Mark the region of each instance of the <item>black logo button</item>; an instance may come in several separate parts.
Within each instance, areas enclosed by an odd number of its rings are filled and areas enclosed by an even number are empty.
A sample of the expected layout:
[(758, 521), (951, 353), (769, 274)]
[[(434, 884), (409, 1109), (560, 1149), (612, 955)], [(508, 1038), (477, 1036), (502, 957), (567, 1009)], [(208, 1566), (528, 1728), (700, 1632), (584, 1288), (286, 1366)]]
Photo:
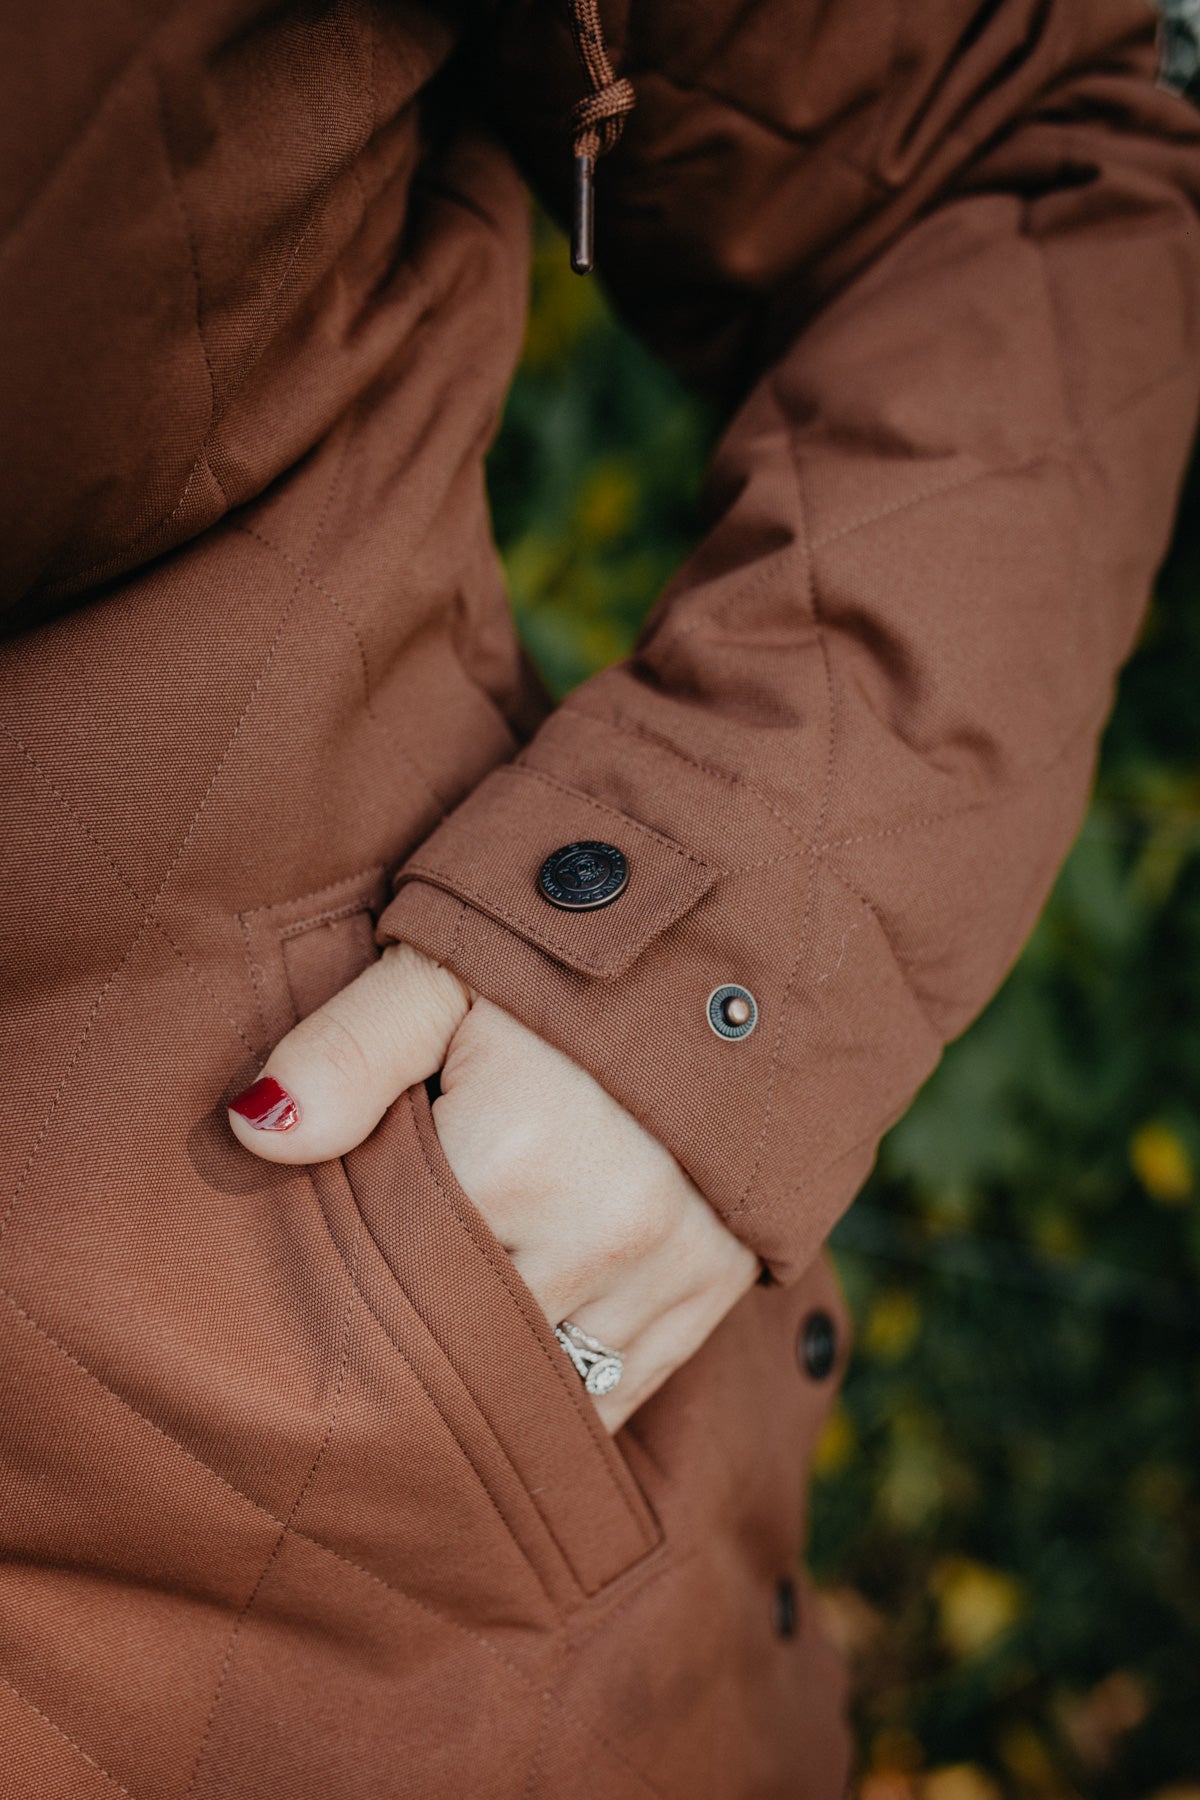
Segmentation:
[(568, 910), (584, 910), (602, 907), (618, 897), (626, 887), (628, 880), (628, 865), (622, 852), (610, 844), (594, 841), (582, 841), (560, 847), (547, 858), (539, 872), (539, 886), (544, 897), (553, 905)]

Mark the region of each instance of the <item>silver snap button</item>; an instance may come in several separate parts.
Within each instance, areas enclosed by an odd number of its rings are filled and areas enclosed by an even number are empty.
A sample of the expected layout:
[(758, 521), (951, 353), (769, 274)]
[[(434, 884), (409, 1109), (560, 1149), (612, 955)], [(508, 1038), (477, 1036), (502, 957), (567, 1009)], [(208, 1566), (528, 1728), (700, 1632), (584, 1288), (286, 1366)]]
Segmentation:
[(758, 1008), (753, 996), (747, 989), (736, 984), (723, 984), (712, 991), (707, 1002), (707, 1016), (709, 1024), (716, 1034), (727, 1040), (739, 1040), (749, 1036), (757, 1024)]

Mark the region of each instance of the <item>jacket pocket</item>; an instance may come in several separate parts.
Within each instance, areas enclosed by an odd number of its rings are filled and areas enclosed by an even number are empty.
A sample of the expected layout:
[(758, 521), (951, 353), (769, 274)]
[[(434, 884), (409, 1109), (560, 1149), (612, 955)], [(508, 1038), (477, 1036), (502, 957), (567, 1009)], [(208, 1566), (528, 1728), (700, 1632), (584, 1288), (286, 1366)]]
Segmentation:
[[(369, 1139), (345, 1157), (309, 1170), (335, 1246), (382, 1330), (410, 1366), (554, 1604), (565, 1611), (594, 1595), (656, 1549), (662, 1535), (648, 1504), (515, 1266), (455, 1177), (438, 1141), (426, 1084), (419, 1084), (401, 1096)], [(384, 871), (378, 867), (331, 888), (241, 916), (267, 1038), (271, 1042), (347, 983), (375, 957), (374, 919), (387, 897)]]

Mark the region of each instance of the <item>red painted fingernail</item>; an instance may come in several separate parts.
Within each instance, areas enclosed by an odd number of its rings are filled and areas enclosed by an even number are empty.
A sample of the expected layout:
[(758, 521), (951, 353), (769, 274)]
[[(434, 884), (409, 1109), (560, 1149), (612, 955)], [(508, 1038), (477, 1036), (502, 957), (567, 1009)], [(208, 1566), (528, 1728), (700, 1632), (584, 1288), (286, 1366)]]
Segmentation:
[(245, 1119), (256, 1129), (267, 1131), (285, 1131), (291, 1129), (298, 1121), (300, 1115), (297, 1103), (273, 1077), (261, 1077), (229, 1102), (229, 1109)]

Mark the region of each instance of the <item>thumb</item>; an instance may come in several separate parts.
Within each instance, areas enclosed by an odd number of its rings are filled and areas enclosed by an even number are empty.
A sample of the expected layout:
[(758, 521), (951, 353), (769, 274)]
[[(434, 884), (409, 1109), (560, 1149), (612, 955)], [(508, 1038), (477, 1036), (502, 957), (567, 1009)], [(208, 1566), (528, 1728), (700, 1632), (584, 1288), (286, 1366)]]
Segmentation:
[(228, 1117), (235, 1136), (249, 1150), (269, 1161), (290, 1164), (318, 1163), (345, 1153), (368, 1136), (393, 1101), (407, 1088), (441, 1067), (450, 1040), (473, 1003), (474, 993), (454, 975), (406, 944), (388, 947), (380, 958), (323, 1006), (300, 1022), (273, 1050), (257, 1080), (231, 1102)]

